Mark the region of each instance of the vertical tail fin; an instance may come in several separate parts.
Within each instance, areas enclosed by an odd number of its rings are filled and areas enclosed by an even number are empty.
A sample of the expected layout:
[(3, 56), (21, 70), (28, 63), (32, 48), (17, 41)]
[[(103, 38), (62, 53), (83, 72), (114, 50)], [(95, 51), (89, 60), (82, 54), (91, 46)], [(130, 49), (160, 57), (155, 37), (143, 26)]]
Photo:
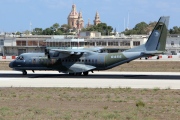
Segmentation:
[(147, 41), (145, 45), (146, 51), (164, 51), (165, 49), (167, 36), (168, 28), (169, 21), (169, 17), (160, 17), (159, 21), (158, 22), (152, 32)]

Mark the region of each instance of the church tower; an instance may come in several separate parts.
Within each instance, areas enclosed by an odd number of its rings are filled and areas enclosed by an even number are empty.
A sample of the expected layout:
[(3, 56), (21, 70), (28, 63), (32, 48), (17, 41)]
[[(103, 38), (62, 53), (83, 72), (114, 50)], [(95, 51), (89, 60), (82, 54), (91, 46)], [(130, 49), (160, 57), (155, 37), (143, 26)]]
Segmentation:
[(83, 28), (84, 28), (84, 21), (82, 17), (82, 12), (79, 12), (77, 23), (77, 29), (80, 30)]
[(100, 20), (99, 14), (100, 13), (96, 12), (94, 23), (94, 25), (97, 25), (102, 22)]
[(77, 28), (78, 12), (76, 10), (76, 6), (74, 3), (72, 6), (72, 9), (68, 17), (68, 25), (72, 28)]

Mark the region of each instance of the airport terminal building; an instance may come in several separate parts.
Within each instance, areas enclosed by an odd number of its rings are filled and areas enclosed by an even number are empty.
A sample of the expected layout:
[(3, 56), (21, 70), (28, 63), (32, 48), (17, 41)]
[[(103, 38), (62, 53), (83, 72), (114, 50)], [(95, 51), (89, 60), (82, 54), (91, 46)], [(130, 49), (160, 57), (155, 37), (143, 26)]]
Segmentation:
[[(13, 55), (17, 56), (23, 53), (27, 53), (44, 52), (45, 48), (49, 48), (50, 49), (54, 48), (65, 49), (77, 49), (95, 47), (103, 47), (102, 52), (120, 52), (140, 45), (144, 44), (147, 40), (149, 36), (147, 35), (135, 35), (127, 36), (123, 35), (107, 36), (101, 36), (100, 33), (96, 32), (84, 32), (77, 36), (65, 36), (67, 35), (61, 36), (50, 36), (34, 35), (14, 36), (7, 35), (5, 36), (0, 36), (0, 56), (4, 55), (5, 56), (9, 56)], [(170, 54), (175, 54), (180, 53), (180, 35), (168, 35), (166, 46), (167, 53)]]

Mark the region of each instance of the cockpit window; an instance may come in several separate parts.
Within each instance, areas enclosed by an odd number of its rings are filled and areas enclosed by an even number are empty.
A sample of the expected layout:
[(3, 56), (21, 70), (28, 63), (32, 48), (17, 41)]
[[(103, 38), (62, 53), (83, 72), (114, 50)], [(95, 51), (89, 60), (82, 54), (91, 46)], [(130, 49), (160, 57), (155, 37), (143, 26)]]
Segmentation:
[(17, 57), (16, 60), (19, 60), (19, 57)]
[(15, 59), (17, 60), (24, 60), (24, 57), (22, 56), (20, 56)]

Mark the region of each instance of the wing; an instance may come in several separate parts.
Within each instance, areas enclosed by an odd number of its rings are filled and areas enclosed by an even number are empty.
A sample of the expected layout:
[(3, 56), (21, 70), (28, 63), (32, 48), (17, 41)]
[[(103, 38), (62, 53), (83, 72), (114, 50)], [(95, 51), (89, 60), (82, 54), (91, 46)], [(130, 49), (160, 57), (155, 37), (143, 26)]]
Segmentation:
[(104, 48), (102, 47), (92, 47), (88, 48), (84, 48), (84, 50), (88, 50), (94, 52), (99, 52)]
[(101, 47), (93, 47), (95, 48), (90, 48), (76, 49), (50, 49), (50, 51), (55, 51), (68, 54), (72, 55), (76, 55), (85, 54), (89, 52), (101, 52), (99, 51), (103, 48)]
[(84, 54), (89, 51), (81, 49), (51, 49), (51, 51), (56, 51), (57, 52), (64, 53), (72, 55), (77, 55)]

